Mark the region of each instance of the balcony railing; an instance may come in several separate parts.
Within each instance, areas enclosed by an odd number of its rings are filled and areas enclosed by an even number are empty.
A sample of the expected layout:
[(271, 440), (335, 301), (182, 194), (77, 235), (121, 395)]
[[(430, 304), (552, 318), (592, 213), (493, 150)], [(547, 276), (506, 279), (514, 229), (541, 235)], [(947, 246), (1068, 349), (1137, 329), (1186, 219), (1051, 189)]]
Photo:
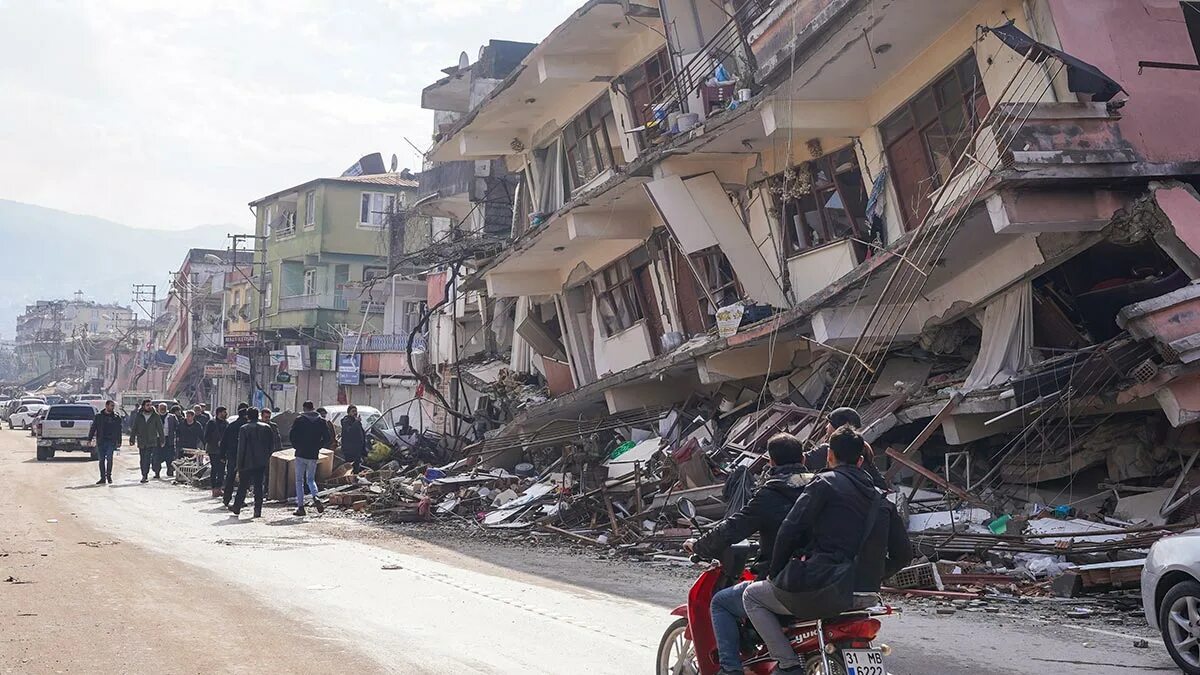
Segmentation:
[(281, 297), (279, 305), (280, 311), (289, 311), (319, 309), (348, 310), (348, 302), (343, 296), (334, 294), (303, 294), (299, 295)]

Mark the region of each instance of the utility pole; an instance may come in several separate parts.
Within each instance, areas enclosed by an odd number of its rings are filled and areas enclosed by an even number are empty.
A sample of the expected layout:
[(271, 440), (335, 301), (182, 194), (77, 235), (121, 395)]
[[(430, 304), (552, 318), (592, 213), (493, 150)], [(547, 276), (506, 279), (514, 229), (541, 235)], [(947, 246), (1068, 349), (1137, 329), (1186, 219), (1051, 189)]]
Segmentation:
[[(230, 234), (226, 236), (231, 240), (230, 255), (231, 270), (237, 270), (239, 253), (242, 249), (243, 242), (250, 240), (254, 242), (254, 249), (249, 249), (252, 253), (250, 282), (258, 294), (258, 324), (253, 345), (250, 349), (250, 399), (249, 403), (253, 403), (256, 384), (255, 369), (265, 317), (266, 278), (267, 272), (266, 247), (267, 237), (262, 235)], [(254, 272), (257, 268), (262, 271), (257, 284), (253, 282)]]
[[(143, 312), (149, 316), (149, 324), (148, 337), (152, 347), (154, 343), (155, 331), (154, 325), (156, 318), (157, 284), (134, 284), (132, 288), (132, 300)], [(148, 362), (139, 373), (132, 383), (136, 385), (141, 378), (150, 368)], [(150, 304), (148, 311), (145, 303), (148, 299)], [(135, 348), (135, 359), (138, 352)], [(135, 326), (136, 324), (136, 313), (135, 315)]]

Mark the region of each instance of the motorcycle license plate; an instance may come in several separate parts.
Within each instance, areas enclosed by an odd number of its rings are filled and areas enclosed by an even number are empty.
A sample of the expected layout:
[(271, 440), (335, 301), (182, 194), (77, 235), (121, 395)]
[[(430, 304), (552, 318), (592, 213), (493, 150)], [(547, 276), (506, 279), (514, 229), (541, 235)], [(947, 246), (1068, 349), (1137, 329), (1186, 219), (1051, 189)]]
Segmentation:
[(883, 657), (881, 651), (874, 649), (868, 650), (842, 650), (847, 675), (886, 675), (883, 663)]

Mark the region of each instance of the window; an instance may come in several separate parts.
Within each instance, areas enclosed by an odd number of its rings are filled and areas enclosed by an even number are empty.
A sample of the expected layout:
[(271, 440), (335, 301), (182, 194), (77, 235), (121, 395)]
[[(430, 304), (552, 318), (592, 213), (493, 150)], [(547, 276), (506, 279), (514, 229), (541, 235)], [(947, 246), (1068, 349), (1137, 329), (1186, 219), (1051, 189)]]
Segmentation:
[(607, 336), (611, 336), (629, 328), (636, 322), (644, 318), (642, 306), (629, 262), (623, 259), (603, 270), (592, 280), (602, 325)]
[(386, 278), (388, 274), (386, 267), (364, 267), (363, 274), (363, 281), (366, 282), (378, 279)]
[(234, 291), (233, 296), (233, 301), (232, 305), (235, 307), (241, 305), (242, 299), (242, 293), (240, 289)]
[(396, 212), (396, 195), (379, 192), (363, 192), (361, 196), (359, 225), (368, 227), (381, 228), (387, 224), (389, 214)]
[(265, 236), (269, 237), (271, 234), (271, 227), (275, 212), (275, 204), (265, 206), (264, 211), (264, 226), (263, 231)]
[(426, 303), (422, 301), (405, 301), (403, 304), (403, 313), (401, 329), (404, 334), (410, 333), (417, 325), (426, 308)]
[(906, 224), (910, 228), (917, 226), (929, 207), (929, 194), (949, 179), (956, 162), (968, 148), (971, 137), (989, 108), (974, 54), (969, 52), (944, 74), (902, 106), (880, 124), (886, 152)]
[(305, 227), (310, 229), (316, 226), (316, 190), (310, 190), (306, 193), (305, 202)]
[(273, 288), (272, 281), (266, 281), (264, 298), (263, 302), (264, 308), (270, 309), (272, 305), (272, 300)]
[(782, 196), (781, 219), (789, 254), (793, 254), (848, 237), (860, 237), (866, 230), (865, 211), (868, 195), (853, 147), (848, 146), (795, 169), (798, 173), (808, 171), (807, 193), (802, 194), (798, 187), (806, 182), (797, 178), (775, 177), (774, 191)]
[(303, 278), (303, 295), (314, 295), (316, 292), (316, 281), (317, 269), (306, 269)]
[[(666, 98), (673, 81), (673, 72), (668, 51), (663, 49), (646, 61), (623, 76), (622, 81), (627, 92), (633, 118), (635, 122), (634, 126), (644, 126), (654, 119), (653, 106)], [(663, 125), (655, 125), (644, 130), (641, 136), (644, 146), (660, 136)]]
[(601, 173), (612, 168), (615, 162), (609, 138), (609, 126), (613, 121), (613, 112), (607, 91), (566, 126), (563, 133), (563, 140), (570, 172), (572, 190), (576, 190), (591, 181)]
[(697, 299), (701, 315), (707, 329), (716, 325), (716, 313), (719, 308), (732, 304), (738, 300), (740, 295), (739, 284), (731, 264), (719, 247), (714, 247), (691, 254), (690, 258), (701, 286), (708, 291), (706, 295), (702, 290)]

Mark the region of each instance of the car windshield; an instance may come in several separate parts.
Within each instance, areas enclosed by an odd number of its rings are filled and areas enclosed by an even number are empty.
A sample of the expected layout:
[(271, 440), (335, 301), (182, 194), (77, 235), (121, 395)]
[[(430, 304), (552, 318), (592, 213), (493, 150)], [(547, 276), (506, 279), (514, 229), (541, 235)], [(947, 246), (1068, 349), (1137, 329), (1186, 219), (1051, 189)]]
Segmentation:
[(50, 407), (46, 416), (46, 420), (90, 420), (95, 416), (95, 411), (91, 406), (83, 405), (57, 405)]

